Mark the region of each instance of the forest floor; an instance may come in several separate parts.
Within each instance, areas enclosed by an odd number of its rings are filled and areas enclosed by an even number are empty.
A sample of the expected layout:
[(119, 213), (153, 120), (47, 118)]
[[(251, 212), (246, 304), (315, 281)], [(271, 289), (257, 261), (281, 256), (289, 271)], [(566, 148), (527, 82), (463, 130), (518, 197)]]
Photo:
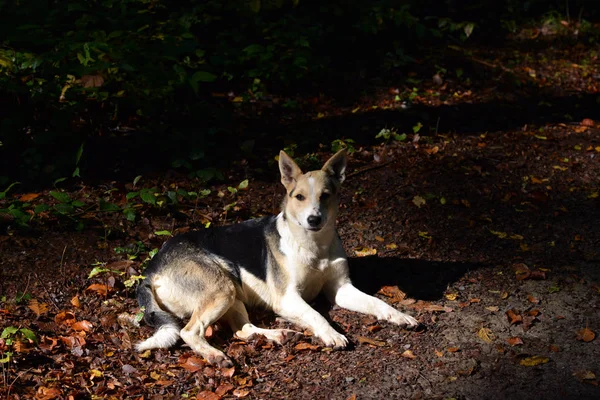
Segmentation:
[[(376, 82), (354, 99), (321, 96), (314, 99), (292, 99), (300, 106), (285, 109), (277, 98), (236, 105), (239, 125), (250, 132), (285, 132), (288, 143), (299, 137), (317, 137), (321, 144), (308, 156), (294, 154), (305, 167), (318, 165), (330, 156), (333, 139), (353, 147), (338, 223), (356, 286), (417, 317), (423, 328), (408, 332), (370, 317), (329, 306), (319, 298), (315, 304), (353, 344), (345, 351), (330, 351), (307, 332), (305, 337), (281, 347), (259, 338), (246, 342), (235, 339), (226, 327), (216, 324), (208, 339), (234, 359), (234, 368), (214, 368), (184, 346), (137, 354), (131, 346), (152, 334), (152, 329), (136, 322), (135, 284), (151, 249), (159, 248), (168, 235), (275, 213), (284, 192), (273, 157), (280, 151), (262, 140), (256, 153), (269, 154), (260, 163), (250, 158), (233, 163), (220, 183), (204, 185), (177, 171), (162, 171), (135, 181), (81, 182), (65, 191), (54, 188), (31, 193), (9, 193), (0, 206), (19, 200), (25, 210), (44, 204), (55, 208), (65, 203), (82, 211), (67, 218), (48, 211), (35, 214), (28, 230), (18, 230), (9, 218), (0, 236), (0, 319), (1, 397), (10, 399), (119, 398), (408, 399), (600, 399), (600, 394), (600, 242), (600, 80), (599, 47), (574, 40), (557, 41), (528, 32), (528, 37), (515, 37), (496, 48), (456, 50), (442, 71), (413, 76), (414, 84), (396, 87), (393, 82)], [(269, 312), (254, 309), (250, 318), (260, 326), (286, 325)], [(134, 223), (118, 210), (133, 202)], [(405, 92), (415, 93), (408, 104), (396, 99)], [(373, 136), (388, 128), (391, 138)]]

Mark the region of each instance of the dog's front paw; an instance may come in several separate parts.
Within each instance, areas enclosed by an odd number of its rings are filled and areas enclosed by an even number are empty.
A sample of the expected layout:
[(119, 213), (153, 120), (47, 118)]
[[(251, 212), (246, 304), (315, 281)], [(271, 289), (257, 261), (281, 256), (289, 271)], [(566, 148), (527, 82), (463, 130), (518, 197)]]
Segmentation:
[(348, 339), (343, 335), (337, 332), (332, 328), (328, 331), (317, 335), (324, 343), (326, 347), (330, 347), (335, 349), (339, 349), (344, 348), (348, 345)]
[(396, 312), (384, 319), (388, 321), (398, 325), (404, 328), (411, 329), (416, 327), (420, 324), (416, 319), (409, 315), (400, 312)]

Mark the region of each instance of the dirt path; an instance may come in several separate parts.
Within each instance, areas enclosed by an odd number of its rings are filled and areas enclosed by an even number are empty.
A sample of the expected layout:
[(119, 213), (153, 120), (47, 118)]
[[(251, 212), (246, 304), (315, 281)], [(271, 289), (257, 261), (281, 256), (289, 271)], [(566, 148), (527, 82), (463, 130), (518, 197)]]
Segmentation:
[[(393, 109), (328, 118), (288, 125), (292, 133), (314, 131), (335, 135), (342, 129), (366, 129), (370, 134), (401, 120), (427, 116), (429, 121), (453, 121), (454, 127), (425, 136), (409, 134), (407, 141), (359, 149), (351, 156), (350, 176), (344, 188), (339, 230), (351, 260), (353, 279), (359, 287), (418, 317), (424, 328), (416, 332), (403, 331), (361, 315), (316, 304), (353, 343), (347, 351), (330, 352), (308, 336), (281, 348), (259, 338), (248, 343), (232, 339), (230, 332), (216, 325), (210, 338), (236, 361), (234, 369), (214, 369), (183, 346), (140, 355), (132, 351), (132, 344), (152, 333), (148, 326), (136, 327), (122, 317), (138, 313), (132, 290), (124, 284), (139, 273), (147, 253), (165, 240), (160, 231), (175, 233), (210, 223), (219, 224), (275, 212), (282, 192), (274, 164), (260, 174), (253, 165), (232, 167), (226, 184), (209, 187), (213, 191), (200, 201), (180, 197), (178, 206), (151, 207), (140, 202), (134, 224), (126, 221), (121, 213), (83, 214), (87, 227), (77, 233), (71, 220), (43, 214), (28, 233), (9, 228), (0, 238), (2, 269), (0, 319), (2, 328), (13, 327), (0, 342), (0, 357), (12, 359), (2, 363), (1, 396), (11, 398), (256, 398), (359, 399), (406, 398), (420, 399), (599, 398), (600, 320), (600, 184), (600, 130), (595, 89), (582, 96), (543, 97), (552, 110), (540, 117), (541, 100), (526, 110), (522, 99), (501, 107), (462, 100), (449, 105), (416, 105), (409, 114)], [(134, 190), (130, 183), (111, 182), (68, 192), (73, 198), (98, 199), (124, 204), (126, 194)], [(173, 173), (168, 178), (141, 180), (138, 188), (156, 186), (161, 194), (176, 189), (200, 191), (197, 182)], [(266, 326), (286, 324), (258, 310), (250, 316)], [(55, 200), (46, 190), (31, 202), (54, 204)], [(248, 190), (228, 191), (244, 179), (249, 179)], [(96, 263), (109, 270), (88, 278)], [(499, 130), (486, 121), (510, 121)], [(572, 123), (565, 123), (558, 114), (571, 114)], [(36, 342), (27, 340), (27, 328), (35, 335)], [(328, 154), (321, 152), (314, 156), (323, 160)], [(469, 127), (471, 117), (478, 126)]]

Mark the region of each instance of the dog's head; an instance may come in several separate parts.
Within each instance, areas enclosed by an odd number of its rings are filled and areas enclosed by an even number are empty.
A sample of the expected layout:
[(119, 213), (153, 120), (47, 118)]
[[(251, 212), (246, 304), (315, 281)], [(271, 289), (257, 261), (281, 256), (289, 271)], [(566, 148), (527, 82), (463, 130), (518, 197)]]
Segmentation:
[(281, 174), (281, 181), (286, 189), (287, 193), (283, 206), (284, 215), (289, 219), (291, 224), (296, 224), (309, 231), (318, 232), (324, 227), (334, 225), (339, 203), (339, 192), (341, 184), (344, 180), (347, 161), (346, 150), (340, 150), (325, 163), (321, 170), (310, 171), (304, 174), (293, 160), (282, 150), (279, 156), (279, 166)]

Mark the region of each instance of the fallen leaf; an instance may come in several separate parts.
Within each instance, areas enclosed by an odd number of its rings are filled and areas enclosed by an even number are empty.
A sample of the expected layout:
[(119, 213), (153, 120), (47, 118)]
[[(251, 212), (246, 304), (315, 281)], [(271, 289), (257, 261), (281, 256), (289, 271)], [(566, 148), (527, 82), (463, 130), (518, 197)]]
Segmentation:
[(294, 348), (298, 351), (309, 350), (318, 350), (319, 348), (319, 346), (317, 345), (313, 345), (309, 343), (305, 342), (300, 342), (302, 343), (298, 343)]
[(502, 298), (500, 299), (504, 299), (503, 300), (508, 298), (509, 297), (509, 293), (507, 292), (503, 292), (500, 297)]
[(75, 296), (71, 299), (71, 303), (74, 307), (79, 308), (80, 308), (80, 301), (78, 297), (79, 296)]
[(488, 328), (482, 328), (478, 331), (478, 335), (484, 342), (488, 343), (492, 343), (492, 342), (495, 338), (495, 336), (492, 331)]
[(509, 310), (505, 313), (508, 319), (508, 320), (511, 325), (518, 323), (523, 322), (523, 320), (522, 316), (518, 314), (518, 311), (513, 308)]
[(51, 400), (62, 396), (62, 392), (61, 390), (57, 388), (39, 387), (36, 393), (35, 398), (37, 400)]
[(581, 122), (582, 127), (583, 126), (590, 127), (594, 127), (595, 125), (595, 124), (594, 120), (587, 118), (583, 119)]
[(193, 356), (186, 358), (185, 362), (181, 363), (180, 362), (180, 366), (190, 372), (196, 372), (204, 368), (206, 364), (206, 363), (202, 358), (194, 356)]
[(527, 300), (528, 298), (528, 301), (532, 303), (537, 304), (539, 303), (539, 299), (536, 298), (532, 295), (528, 295)]
[(522, 263), (518, 263), (513, 265), (513, 269), (515, 272), (518, 281), (519, 280), (524, 280), (530, 277), (531, 273), (531, 272), (527, 265)]
[(529, 278), (533, 280), (544, 280), (546, 279), (546, 275), (544, 271), (539, 270), (535, 270), (530, 273)]
[(401, 355), (402, 357), (411, 359), (415, 359), (416, 357), (412, 351), (410, 350), (405, 350)]
[(444, 351), (441, 351), (435, 350), (435, 353), (437, 357), (442, 357), (444, 353), (442, 352)]
[(28, 202), (35, 199), (41, 195), (38, 193), (26, 193), (28, 194), (24, 194), (18, 199), (22, 202)]
[(211, 391), (205, 390), (200, 392), (196, 395), (196, 399), (199, 400), (218, 400), (222, 397), (217, 394)]
[(477, 298), (472, 298), (468, 301), (471, 303), (480, 303), (481, 301), (481, 299)]
[(356, 257), (364, 257), (374, 255), (378, 252), (377, 251), (375, 248), (359, 247), (354, 249)]
[(382, 237), (380, 236), (375, 236), (375, 239), (380, 242), (384, 242), (386, 240)]
[(424, 205), (426, 204), (426, 200), (423, 197), (419, 196), (414, 196), (413, 201), (412, 199), (413, 204), (419, 208)]
[(508, 344), (512, 346), (522, 345), (523, 343), (522, 339), (518, 337), (512, 337), (507, 339)]
[(367, 326), (367, 330), (370, 332), (374, 332), (373, 333), (378, 331), (382, 329), (383, 328), (379, 325), (372, 325), (368, 327)]
[(490, 306), (485, 308), (487, 309), (487, 310), (491, 312), (497, 312), (499, 311), (499, 307), (497, 306)]
[(76, 322), (70, 327), (76, 331), (84, 331), (88, 332), (91, 331), (93, 326), (92, 323), (86, 320)]
[(552, 352), (559, 352), (561, 351), (559, 346), (554, 344), (553, 344), (549, 346), (549, 350)]
[(219, 396), (221, 397), (228, 393), (230, 391), (234, 389), (234, 387), (232, 384), (228, 383), (222, 383), (215, 389), (215, 393)]
[(452, 301), (457, 300), (455, 299), (459, 296), (458, 295), (457, 293), (449, 293), (444, 296), (449, 300)]
[(577, 340), (583, 341), (586, 342), (590, 342), (594, 340), (596, 335), (593, 331), (586, 327), (587, 328), (582, 329), (578, 331), (576, 336)]
[(458, 347), (451, 347), (447, 348), (447, 351), (451, 353), (454, 353), (460, 351), (460, 348)]
[(104, 297), (106, 296), (109, 290), (109, 287), (105, 284), (93, 284), (86, 288), (87, 291), (93, 291), (100, 295)]
[(55, 322), (58, 324), (71, 325), (75, 323), (76, 319), (74, 313), (67, 311), (62, 311), (55, 316)]
[(228, 368), (221, 368), (221, 372), (222, 376), (227, 377), (225, 378), (230, 378), (234, 375), (235, 371), (235, 367), (232, 367)]
[(572, 375), (581, 381), (586, 380), (592, 380), (596, 379), (596, 375), (591, 371), (587, 370), (581, 370), (573, 373)]
[(33, 299), (29, 302), (28, 306), (36, 315), (38, 317), (44, 314), (48, 311), (48, 305), (45, 303), (40, 303), (37, 299)]
[(520, 365), (523, 366), (531, 367), (547, 363), (551, 360), (550, 359), (546, 357), (540, 356), (531, 356), (533, 357), (528, 357), (523, 359), (520, 361)]
[(233, 393), (234, 396), (238, 398), (242, 398), (247, 396), (250, 392), (250, 390), (248, 389), (235, 389)]
[(543, 181), (533, 176), (531, 176), (531, 182), (535, 184), (542, 184), (543, 182)]
[(386, 244), (386, 249), (391, 250), (393, 250), (397, 248), (398, 247), (396, 243), (392, 243), (390, 244)]
[(541, 313), (540, 310), (536, 309), (533, 309), (529, 311), (526, 313), (530, 316), (536, 317)]
[(381, 347), (386, 345), (386, 342), (372, 339), (363, 336), (359, 336), (358, 339), (360, 344), (368, 344)]
[(439, 151), (439, 147), (437, 146), (432, 147), (434, 148), (424, 149), (424, 151), (428, 154), (435, 154)]

